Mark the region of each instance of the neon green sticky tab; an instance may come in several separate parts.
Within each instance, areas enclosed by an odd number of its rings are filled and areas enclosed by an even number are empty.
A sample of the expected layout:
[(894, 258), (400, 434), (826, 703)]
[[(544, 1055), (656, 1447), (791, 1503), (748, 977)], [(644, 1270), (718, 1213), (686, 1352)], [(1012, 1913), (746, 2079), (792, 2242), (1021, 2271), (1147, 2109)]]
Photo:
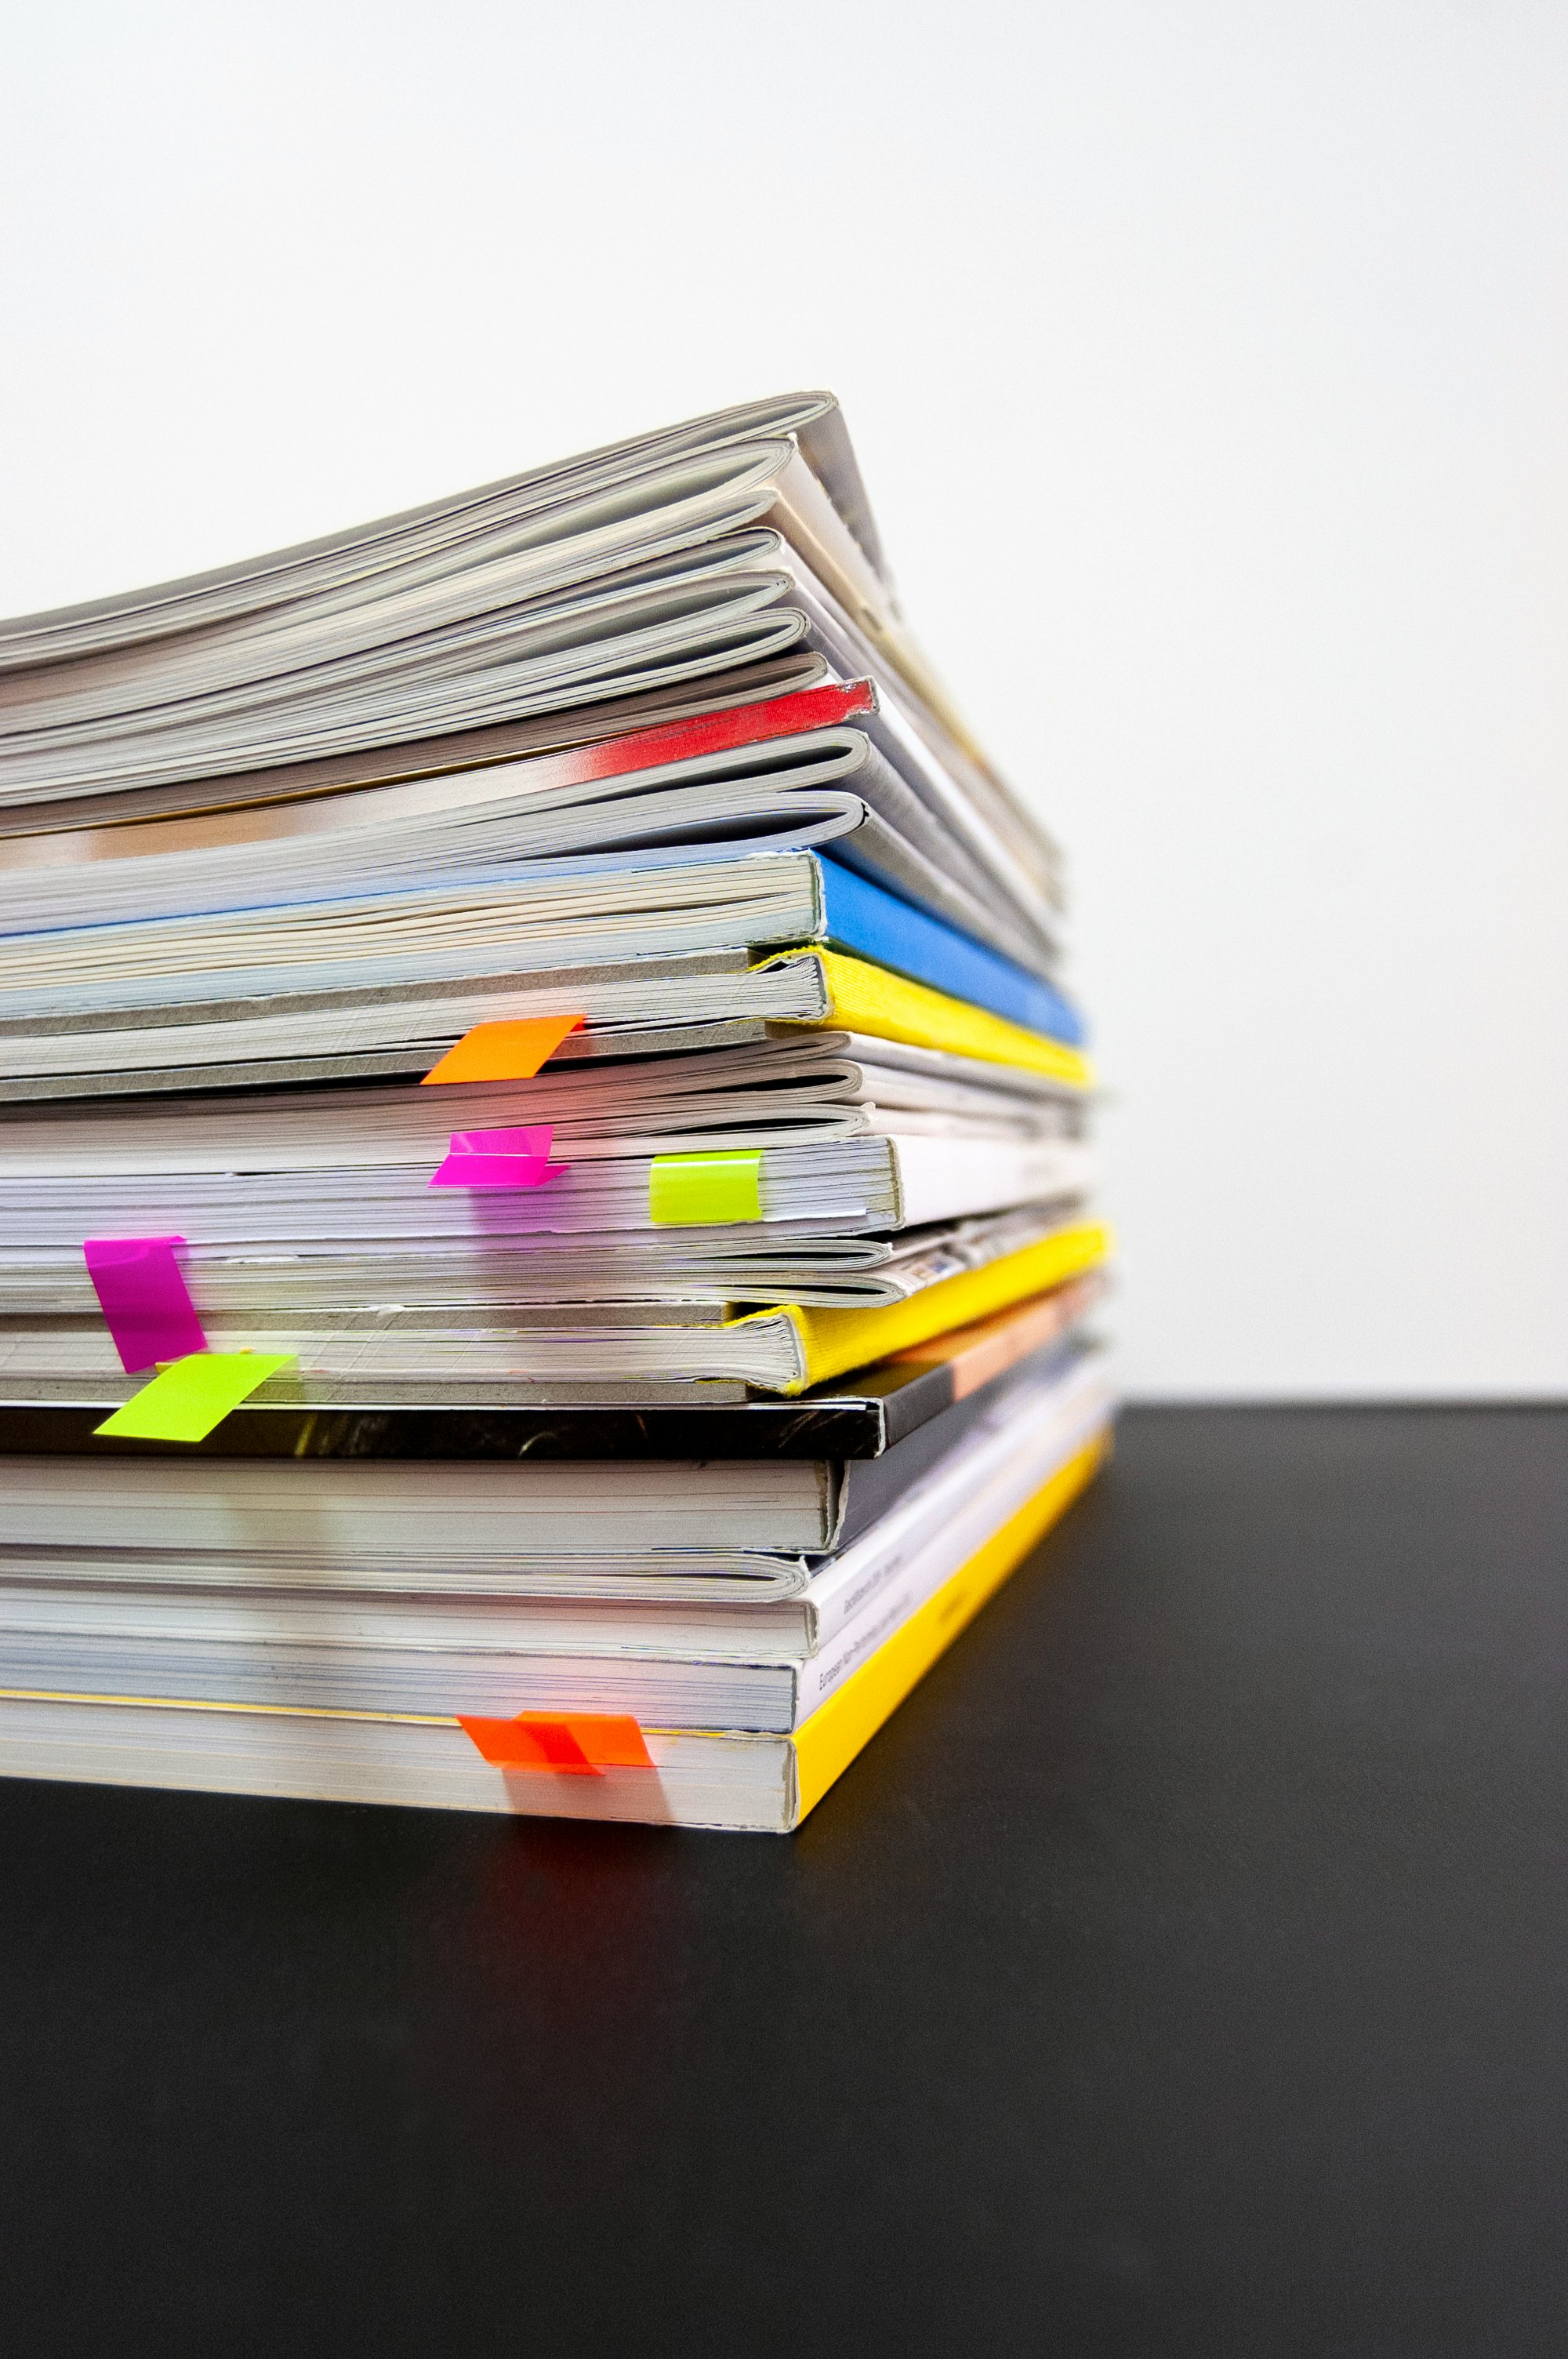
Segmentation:
[(650, 1170), (649, 1217), (654, 1224), (708, 1224), (759, 1221), (762, 1217), (760, 1199), (760, 1152), (667, 1155), (654, 1158)]
[(294, 1358), (293, 1353), (271, 1354), (249, 1353), (197, 1353), (170, 1363), (94, 1430), (99, 1434), (188, 1442), (201, 1441), (227, 1414)]

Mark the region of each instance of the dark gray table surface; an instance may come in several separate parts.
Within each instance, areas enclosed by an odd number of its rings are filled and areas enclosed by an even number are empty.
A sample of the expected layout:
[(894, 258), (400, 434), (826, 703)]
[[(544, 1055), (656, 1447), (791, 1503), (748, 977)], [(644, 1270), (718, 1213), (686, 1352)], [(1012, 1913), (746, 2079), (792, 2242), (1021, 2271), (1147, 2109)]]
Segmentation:
[(0, 2310), (17, 2354), (641, 2352), (1272, 2354), (1535, 2354), (1568, 2351), (1568, 1411), (1241, 1409), (1133, 1412), (1111, 1472), (932, 1675), (792, 1842), (16, 1784), (0, 1787)]

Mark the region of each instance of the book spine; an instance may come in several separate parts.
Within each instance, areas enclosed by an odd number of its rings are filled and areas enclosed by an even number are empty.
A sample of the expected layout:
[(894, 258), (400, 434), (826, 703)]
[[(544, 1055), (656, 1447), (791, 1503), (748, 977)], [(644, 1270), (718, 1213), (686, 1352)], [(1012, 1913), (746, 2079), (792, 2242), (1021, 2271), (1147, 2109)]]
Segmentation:
[[(841, 1399), (798, 1404), (779, 1400), (687, 1408), (348, 1408), (306, 1410), (291, 1405), (243, 1405), (201, 1442), (190, 1444), (93, 1438), (103, 1408), (56, 1404), (0, 1405), (0, 1462), (8, 1456), (86, 1457), (165, 1456), (242, 1461), (254, 1458), (484, 1462), (639, 1459), (860, 1461), (876, 1459), (889, 1447), (883, 1401), (849, 1395)], [(947, 1392), (927, 1391), (927, 1376), (946, 1372), (925, 1371), (892, 1398), (902, 1403), (906, 1390), (945, 1407)]]
[(934, 1495), (925, 1512), (893, 1513), (885, 1534), (860, 1544), (854, 1559), (806, 1595), (815, 1653), (800, 1672), (796, 1719), (803, 1720), (910, 1613), (961, 1564), (987, 1534), (1106, 1423), (1111, 1404), (1103, 1375), (1092, 1364), (1067, 1385), (1066, 1399), (1043, 1405), (1049, 1419), (1021, 1461), (1016, 1454), (1001, 1462), (970, 1497)]
[(952, 1406), (956, 1397), (951, 1365), (942, 1362), (925, 1366), (913, 1380), (882, 1396), (880, 1402), (883, 1423), (883, 1451), (890, 1451)]
[(1108, 1436), (1098, 1436), (1070, 1460), (832, 1696), (797, 1730), (794, 1742), (795, 1788), (791, 1827), (797, 1826), (1018, 1564), (1024, 1560), (1091, 1480), (1107, 1454)]
[(805, 1383), (816, 1384), (989, 1315), (1061, 1283), (1104, 1260), (1110, 1247), (1110, 1232), (1098, 1223), (1075, 1223), (1015, 1254), (935, 1284), (900, 1303), (861, 1311), (789, 1305), (784, 1313), (797, 1331)]
[(1080, 1017), (1053, 984), (936, 918), (875, 886), (821, 854), (817, 854), (826, 938), (837, 948), (872, 960), (928, 986), (979, 1006), (1002, 1018), (1073, 1047), (1082, 1046), (1085, 1030)]
[(1058, 1201), (1082, 1194), (1093, 1180), (1093, 1156), (1080, 1142), (1054, 1139), (1020, 1142), (903, 1135), (889, 1132), (899, 1224), (914, 1226), (989, 1212), (1000, 1206)]

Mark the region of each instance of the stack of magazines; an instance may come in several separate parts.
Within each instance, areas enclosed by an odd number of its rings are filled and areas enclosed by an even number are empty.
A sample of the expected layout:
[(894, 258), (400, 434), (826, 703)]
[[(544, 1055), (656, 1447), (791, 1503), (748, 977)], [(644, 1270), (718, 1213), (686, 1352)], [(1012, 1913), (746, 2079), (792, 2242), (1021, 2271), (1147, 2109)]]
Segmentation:
[(790, 1830), (1090, 1477), (1106, 1451), (1111, 1396), (1092, 1320), (1108, 1240), (1088, 1209), (1090, 1065), (1066, 991), (1060, 855), (966, 731), (903, 625), (838, 406), (814, 394), (740, 408), (247, 564), (0, 627), (0, 1774), (747, 1829)]

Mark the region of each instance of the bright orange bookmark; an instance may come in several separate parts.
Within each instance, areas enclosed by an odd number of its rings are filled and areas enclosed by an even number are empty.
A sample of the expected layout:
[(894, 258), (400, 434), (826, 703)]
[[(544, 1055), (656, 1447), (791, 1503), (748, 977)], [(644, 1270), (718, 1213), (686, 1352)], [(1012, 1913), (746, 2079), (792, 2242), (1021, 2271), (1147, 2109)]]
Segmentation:
[(580, 1713), (556, 1714), (523, 1713), (513, 1720), (458, 1715), (459, 1723), (488, 1763), (507, 1768), (548, 1770), (559, 1773), (600, 1776), (608, 1767), (653, 1767), (653, 1763), (637, 1720), (629, 1716)]
[(582, 1014), (556, 1016), (484, 1022), (471, 1027), (423, 1078), (423, 1085), (532, 1079), (566, 1037), (586, 1021)]

